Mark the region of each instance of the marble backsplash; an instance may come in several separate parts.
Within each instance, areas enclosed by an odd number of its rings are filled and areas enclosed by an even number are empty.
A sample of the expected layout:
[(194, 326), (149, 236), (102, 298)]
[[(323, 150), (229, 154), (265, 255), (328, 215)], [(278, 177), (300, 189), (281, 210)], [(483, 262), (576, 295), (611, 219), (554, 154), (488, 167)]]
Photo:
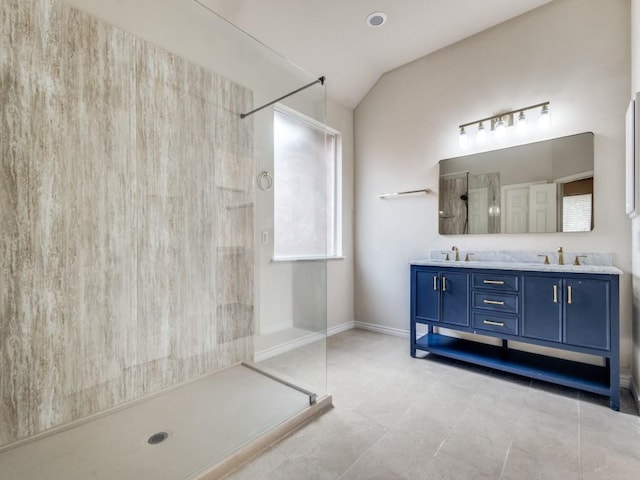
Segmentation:
[[(464, 250), (460, 249), (459, 254), (460, 260), (465, 260), (467, 253), (472, 261), (536, 264), (542, 264), (544, 260), (544, 256), (547, 255), (550, 263), (554, 264), (558, 263), (559, 254), (557, 250), (553, 251), (544, 250), (544, 249), (534, 251), (516, 250), (494, 250), (490, 251), (470, 250)], [(564, 263), (571, 266), (577, 256), (581, 256), (580, 263), (584, 265), (603, 266), (613, 266), (613, 253), (605, 252), (586, 252), (566, 250), (563, 249)], [(455, 259), (455, 251), (450, 250), (431, 250), (429, 254), (429, 260), (443, 260), (448, 253), (450, 260)]]
[(55, 0), (3, 0), (0, 4), (0, 88), (3, 110), (0, 120), (0, 365), (0, 447), (253, 357), (253, 123), (238, 116), (252, 107), (252, 93), (237, 84)]

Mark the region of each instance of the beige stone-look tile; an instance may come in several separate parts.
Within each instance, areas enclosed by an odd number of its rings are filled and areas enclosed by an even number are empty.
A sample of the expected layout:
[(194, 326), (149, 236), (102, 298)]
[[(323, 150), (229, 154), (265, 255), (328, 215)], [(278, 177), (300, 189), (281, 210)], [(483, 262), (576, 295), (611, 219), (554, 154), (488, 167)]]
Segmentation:
[(510, 422), (515, 426), (520, 417), (524, 407), (524, 402), (520, 398), (524, 399), (525, 392), (519, 397), (514, 396), (510, 397), (506, 397), (497, 392), (491, 392), (481, 391), (473, 396), (467, 408), (465, 413), (469, 413), (478, 418), (487, 417), (502, 421), (506, 423)]
[(362, 399), (360, 403), (351, 409), (367, 418), (368, 418), (385, 427), (390, 427), (416, 402), (420, 401), (423, 396), (427, 393), (430, 387), (428, 382), (416, 383), (409, 381), (398, 380), (387, 384)]
[[(268, 480), (318, 480), (318, 478), (305, 469), (289, 460), (287, 460), (271, 472), (267, 477)], [(245, 480), (253, 480), (250, 476)]]
[(462, 427), (458, 424), (442, 446), (439, 452), (462, 461), (489, 476), (498, 477), (503, 467), (508, 451), (512, 444), (513, 430), (506, 432), (502, 429), (497, 429), (484, 436), (480, 429), (469, 431), (465, 430), (466, 425)]
[(573, 421), (577, 422), (579, 419), (579, 393), (577, 390), (549, 383), (532, 381), (525, 400), (525, 407), (534, 411), (542, 413), (561, 417), (566, 421)]
[(276, 449), (272, 448), (268, 448), (257, 456), (224, 477), (224, 480), (263, 480), (268, 479), (270, 474), (277, 468), (287, 461), (287, 457)]
[(340, 479), (341, 480), (411, 480), (412, 477), (407, 477), (400, 475), (389, 468), (375, 456), (367, 453), (361, 457), (358, 461), (354, 463)]
[(421, 476), (419, 480), (497, 480), (499, 476), (487, 474), (462, 460), (458, 458), (452, 457), (440, 452), (430, 463)]
[(640, 472), (640, 441), (631, 441), (621, 432), (618, 436), (623, 441), (611, 442), (611, 436), (594, 439), (584, 439), (581, 443), (581, 472), (582, 478), (624, 479), (635, 478)]
[(446, 373), (441, 377), (442, 381), (454, 386), (457, 388), (467, 390), (467, 395), (471, 395), (477, 392), (490, 376), (491, 372), (490, 370), (464, 363), (458, 363), (456, 364), (452, 364)]
[(541, 413), (534, 411), (528, 411), (525, 407), (519, 421), (513, 443), (513, 447), (535, 458), (571, 471), (579, 471), (580, 459), (579, 449), (580, 443), (579, 423), (574, 421), (567, 421), (564, 417)]
[(511, 448), (501, 475), (499, 480), (555, 480), (559, 479), (566, 480), (579, 480), (580, 476), (578, 472), (567, 469), (554, 463), (550, 463), (535, 457), (531, 456), (517, 448)]
[(432, 381), (429, 391), (423, 395), (414, 403), (413, 407), (418, 415), (439, 419), (445, 418), (454, 423), (461, 417), (466, 409), (469, 405), (475, 393), (447, 382), (438, 381)]
[(371, 445), (377, 441), (384, 432), (384, 428), (377, 424), (357, 414), (349, 412), (341, 412), (334, 410), (323, 417), (331, 417), (325, 422), (318, 422), (315, 434), (301, 443), (288, 456), (291, 461), (308, 471), (322, 480), (338, 479)]
[(374, 457), (389, 469), (397, 474), (410, 479), (419, 477), (450, 433), (451, 424), (445, 420), (438, 420), (427, 417), (416, 415), (414, 410), (410, 410), (369, 449), (368, 454)]

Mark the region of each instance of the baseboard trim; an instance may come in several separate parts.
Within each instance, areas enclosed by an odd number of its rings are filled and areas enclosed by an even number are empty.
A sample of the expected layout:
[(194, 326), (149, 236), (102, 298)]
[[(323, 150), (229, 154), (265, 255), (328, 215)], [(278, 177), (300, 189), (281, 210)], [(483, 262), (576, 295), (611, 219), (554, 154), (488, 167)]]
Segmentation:
[(632, 388), (632, 379), (631, 375), (625, 374), (621, 374), (620, 377), (620, 386), (621, 388), (630, 389)]
[(350, 322), (346, 322), (341, 324), (330, 327), (327, 330), (327, 336), (329, 337), (355, 328), (355, 323), (357, 322), (351, 321)]
[(355, 321), (355, 328), (369, 331), (393, 336), (403, 338), (409, 338), (409, 331), (401, 329), (363, 322)]
[(311, 333), (310, 334), (300, 338), (283, 343), (274, 347), (269, 348), (259, 352), (255, 352), (253, 362), (260, 362), (269, 358), (280, 355), (295, 349), (300, 348), (315, 342), (325, 339), (326, 335), (325, 331), (321, 332)]
[(254, 362), (259, 362), (305, 346), (318, 341), (327, 339), (326, 338), (354, 328), (354, 322), (345, 322), (345, 323), (331, 327), (326, 330), (312, 333), (304, 336), (261, 351), (254, 354)]

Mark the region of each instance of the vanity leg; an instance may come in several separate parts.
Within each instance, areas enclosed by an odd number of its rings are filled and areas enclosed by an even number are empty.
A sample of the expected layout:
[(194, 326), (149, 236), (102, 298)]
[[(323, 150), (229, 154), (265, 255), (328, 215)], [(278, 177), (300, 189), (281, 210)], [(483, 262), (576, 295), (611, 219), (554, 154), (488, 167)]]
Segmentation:
[(615, 411), (620, 411), (620, 386), (619, 361), (615, 359), (606, 358), (606, 366), (610, 373), (610, 408)]
[(415, 358), (416, 356), (416, 324), (413, 320), (410, 323), (410, 353), (411, 357)]

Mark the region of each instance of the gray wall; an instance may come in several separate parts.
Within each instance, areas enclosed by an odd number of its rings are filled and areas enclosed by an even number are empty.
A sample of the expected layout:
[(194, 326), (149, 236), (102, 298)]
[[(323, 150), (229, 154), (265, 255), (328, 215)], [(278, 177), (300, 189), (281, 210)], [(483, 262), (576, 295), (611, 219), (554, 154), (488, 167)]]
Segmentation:
[(253, 196), (252, 123), (241, 122), (237, 113), (252, 106), (252, 92), (212, 72), (58, 2), (46, 0), (6, 0), (0, 6), (0, 59), (3, 114), (1, 118), (0, 209), (2, 229), (0, 236), (0, 445), (13, 442), (252, 357), (253, 305)]
[[(630, 29), (628, 0), (558, 0), (427, 56), (384, 75), (355, 111), (356, 165), (356, 320), (406, 333), (409, 319), (409, 260), (426, 257), (431, 249), (451, 249), (453, 244), (464, 250), (524, 249), (554, 251), (561, 245), (572, 251), (613, 251), (615, 264), (626, 273), (621, 280), (621, 334), (622, 368), (628, 373), (631, 362), (631, 260), (630, 223), (624, 211), (624, 119), (629, 97)], [(381, 193), (428, 187), (438, 191), (438, 160), (460, 156), (457, 125), (543, 101), (550, 101), (553, 118), (552, 128), (545, 132), (532, 128), (526, 138), (508, 139), (499, 146), (505, 146), (590, 131), (594, 133), (595, 181), (595, 230), (589, 233), (518, 235), (439, 236), (438, 231), (437, 194), (381, 202), (376, 196)], [(484, 150), (496, 148), (495, 144), (488, 143)]]

